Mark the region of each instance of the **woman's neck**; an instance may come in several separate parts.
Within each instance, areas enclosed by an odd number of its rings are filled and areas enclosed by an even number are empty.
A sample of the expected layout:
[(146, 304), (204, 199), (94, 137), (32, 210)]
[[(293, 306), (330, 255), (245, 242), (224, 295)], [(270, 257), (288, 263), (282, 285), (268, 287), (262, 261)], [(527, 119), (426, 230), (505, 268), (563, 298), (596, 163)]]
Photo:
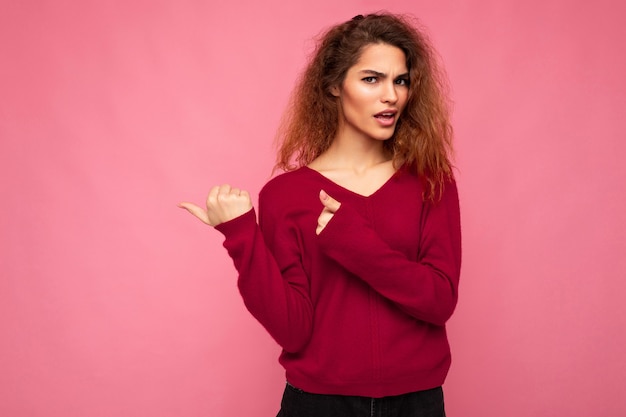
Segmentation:
[(388, 151), (385, 150), (383, 141), (375, 140), (368, 140), (364, 138), (357, 138), (357, 140), (350, 140), (350, 138), (338, 136), (333, 141), (328, 149), (309, 165), (312, 168), (319, 170), (349, 170), (358, 173), (362, 173), (373, 167), (389, 161), (392, 159)]

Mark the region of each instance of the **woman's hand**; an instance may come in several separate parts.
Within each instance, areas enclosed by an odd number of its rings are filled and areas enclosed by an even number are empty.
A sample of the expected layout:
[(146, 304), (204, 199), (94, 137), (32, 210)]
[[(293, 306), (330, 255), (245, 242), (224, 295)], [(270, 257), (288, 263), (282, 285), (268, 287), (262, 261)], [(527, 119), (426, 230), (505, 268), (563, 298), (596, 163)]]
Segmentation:
[(319, 196), (324, 208), (318, 218), (318, 222), (316, 230), (316, 233), (318, 236), (332, 218), (341, 205), (342, 204), (335, 200), (331, 197), (322, 189)]
[(186, 202), (181, 202), (178, 206), (185, 209), (206, 224), (214, 227), (222, 223), (229, 221), (246, 213), (252, 208), (251, 200), (248, 192), (237, 188), (231, 188), (230, 185), (225, 184), (220, 186), (216, 186), (211, 189), (206, 200), (206, 210), (192, 203)]

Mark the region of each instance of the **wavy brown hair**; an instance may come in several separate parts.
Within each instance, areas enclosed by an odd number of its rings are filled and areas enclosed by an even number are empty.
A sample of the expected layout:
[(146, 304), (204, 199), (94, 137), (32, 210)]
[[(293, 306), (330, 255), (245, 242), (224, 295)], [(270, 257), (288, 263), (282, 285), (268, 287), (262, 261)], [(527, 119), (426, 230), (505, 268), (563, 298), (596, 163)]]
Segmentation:
[(337, 98), (330, 93), (333, 86), (341, 87), (348, 69), (356, 64), (364, 48), (369, 45), (383, 43), (397, 47), (404, 52), (409, 73), (409, 92), (406, 106), (398, 121), (394, 134), (385, 143), (385, 147), (391, 153), (395, 166), (406, 165), (429, 184), (425, 193), (431, 199), (440, 194), (446, 181), (452, 178), (452, 128), (450, 122), (450, 108), (447, 96), (448, 89), (445, 74), (438, 64), (436, 55), (426, 35), (408, 17), (382, 13), (355, 17), (326, 31), (319, 39), (311, 60), (297, 83), (277, 134), (278, 150), (276, 168), (289, 171), (310, 163), (329, 147), (337, 132), (339, 121), (339, 103)]

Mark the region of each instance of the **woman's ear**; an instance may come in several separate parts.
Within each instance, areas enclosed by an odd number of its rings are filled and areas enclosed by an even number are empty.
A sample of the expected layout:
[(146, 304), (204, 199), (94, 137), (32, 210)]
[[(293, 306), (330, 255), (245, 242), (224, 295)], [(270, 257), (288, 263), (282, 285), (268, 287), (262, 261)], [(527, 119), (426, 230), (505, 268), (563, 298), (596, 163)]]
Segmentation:
[(339, 97), (340, 95), (340, 90), (339, 86), (335, 85), (335, 86), (330, 87), (330, 93), (335, 97)]

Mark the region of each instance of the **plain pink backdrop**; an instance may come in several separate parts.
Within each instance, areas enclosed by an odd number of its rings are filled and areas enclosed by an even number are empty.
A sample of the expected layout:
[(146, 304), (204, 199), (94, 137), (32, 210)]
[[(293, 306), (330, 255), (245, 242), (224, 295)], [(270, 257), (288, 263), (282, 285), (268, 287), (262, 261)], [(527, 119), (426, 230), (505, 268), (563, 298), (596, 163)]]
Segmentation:
[(624, 142), (626, 98), (625, 9), (619, 1), (514, 0), (392, 1), (319, 0), (314, 2), (105, 1), (1, 1), (0, 23), (0, 415), (13, 417), (270, 416), (277, 412), (284, 381), (277, 361), (278, 347), (245, 310), (235, 287), (236, 274), (218, 235), (176, 207), (178, 200), (202, 201), (211, 184), (229, 182), (247, 188), (254, 196), (271, 175), (273, 134), (296, 77), (313, 45), (312, 38), (323, 28), (358, 14), (383, 9), (414, 14), (423, 21), (446, 65), (452, 85), (464, 237), (464, 260), (459, 307), (449, 325), (454, 360), (445, 389), (449, 416), (625, 416), (626, 276), (626, 146)]

